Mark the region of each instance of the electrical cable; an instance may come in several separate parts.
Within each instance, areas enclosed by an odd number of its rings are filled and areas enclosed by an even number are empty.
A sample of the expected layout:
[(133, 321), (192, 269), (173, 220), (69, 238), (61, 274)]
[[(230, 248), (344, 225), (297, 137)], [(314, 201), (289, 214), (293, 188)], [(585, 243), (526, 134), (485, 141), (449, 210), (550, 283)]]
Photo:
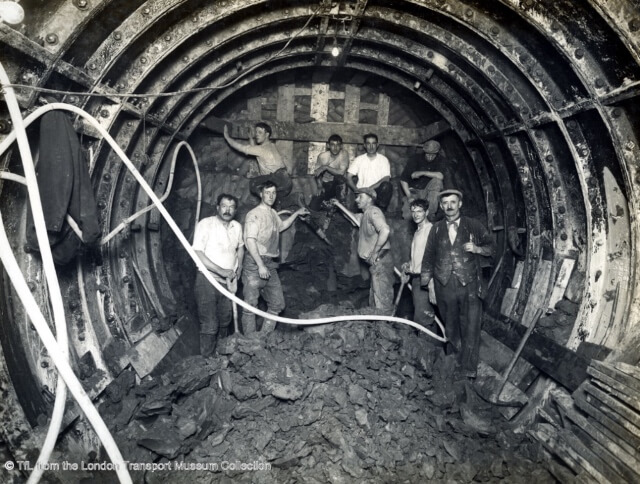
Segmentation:
[(135, 98), (139, 99), (180, 96), (185, 94), (189, 94), (224, 89), (233, 85), (251, 72), (276, 59), (285, 51), (293, 40), (297, 38), (317, 15), (323, 7), (321, 5), (311, 14), (303, 26), (291, 37), (287, 41), (276, 53), (239, 74), (231, 80), (229, 82), (215, 86), (195, 88), (184, 90), (175, 91), (151, 94), (147, 93), (122, 93), (116, 92), (102, 93), (70, 91), (66, 91), (21, 84), (2, 83), (2, 87), (9, 87), (17, 89), (30, 90), (48, 94), (54, 94), (83, 97), (102, 97), (125, 98)]

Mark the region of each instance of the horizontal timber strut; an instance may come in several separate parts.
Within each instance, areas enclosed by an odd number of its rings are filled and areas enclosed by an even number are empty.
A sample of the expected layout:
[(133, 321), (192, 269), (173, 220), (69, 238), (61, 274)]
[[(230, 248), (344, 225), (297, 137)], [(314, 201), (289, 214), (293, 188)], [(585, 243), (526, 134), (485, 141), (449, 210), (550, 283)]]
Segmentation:
[[(381, 126), (369, 124), (335, 123), (324, 122), (298, 123), (287, 121), (268, 121), (273, 131), (272, 139), (308, 142), (324, 142), (333, 134), (339, 134), (342, 138), (344, 143), (354, 144), (363, 142), (363, 135), (370, 133), (376, 133), (380, 143), (389, 146), (416, 146), (449, 130), (450, 125), (442, 120), (421, 128), (407, 128), (396, 126)], [(230, 134), (237, 138), (248, 138), (251, 128), (259, 120), (241, 120), (230, 122), (210, 116), (203, 121), (202, 125), (211, 131), (220, 134), (225, 124), (230, 125)]]

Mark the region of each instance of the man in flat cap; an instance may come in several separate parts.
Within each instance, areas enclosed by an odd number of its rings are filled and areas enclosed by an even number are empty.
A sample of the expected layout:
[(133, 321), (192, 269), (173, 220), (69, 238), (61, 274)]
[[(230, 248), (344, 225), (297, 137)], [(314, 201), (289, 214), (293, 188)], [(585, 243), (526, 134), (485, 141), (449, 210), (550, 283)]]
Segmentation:
[(358, 244), (357, 249), (359, 257), (367, 264), (371, 278), (371, 285), (369, 299), (369, 305), (381, 310), (386, 314), (391, 314), (393, 310), (393, 293), (394, 273), (393, 258), (390, 251), (391, 247), (389, 239), (390, 229), (383, 212), (378, 206), (374, 205), (377, 195), (374, 189), (367, 187), (361, 187), (356, 197), (356, 205), (364, 213), (354, 214), (338, 201), (333, 198), (332, 203), (344, 212), (350, 218), (359, 224)]
[(449, 163), (441, 154), (441, 147), (439, 142), (435, 140), (428, 140), (422, 146), (423, 154), (418, 154), (409, 159), (400, 177), (400, 184), (408, 203), (417, 198), (427, 199), (429, 206), (427, 218), (431, 223), (437, 220), (436, 214), (439, 208), (438, 193), (452, 182), (451, 177)]
[(482, 303), (481, 299), (484, 295), (484, 288), (479, 257), (492, 257), (494, 252), (493, 240), (484, 225), (475, 219), (459, 215), (462, 205), (463, 195), (458, 189), (448, 188), (439, 193), (440, 206), (446, 218), (434, 224), (429, 235), (422, 263), (421, 286), (426, 288), (431, 280), (435, 279), (435, 293), (439, 311), (444, 321), (448, 343), (444, 351), (457, 353), (459, 366), (463, 376), (475, 379), (479, 353), (482, 312)]

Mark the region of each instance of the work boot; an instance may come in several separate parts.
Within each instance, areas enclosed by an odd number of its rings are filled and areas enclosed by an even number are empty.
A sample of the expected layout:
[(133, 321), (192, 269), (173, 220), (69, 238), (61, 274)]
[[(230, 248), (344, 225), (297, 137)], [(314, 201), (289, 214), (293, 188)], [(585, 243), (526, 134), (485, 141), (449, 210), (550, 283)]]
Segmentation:
[(272, 320), (267, 320), (266, 318), (263, 322), (262, 327), (262, 331), (260, 332), (266, 333), (270, 333), (274, 331), (276, 327), (276, 322)]
[(202, 334), (201, 332), (200, 337), (200, 355), (206, 358), (212, 356), (215, 351), (216, 343), (217, 338), (216, 335), (210, 334)]
[(242, 328), (244, 336), (249, 336), (256, 333), (256, 325), (255, 318), (253, 321), (249, 322), (243, 322), (243, 328)]

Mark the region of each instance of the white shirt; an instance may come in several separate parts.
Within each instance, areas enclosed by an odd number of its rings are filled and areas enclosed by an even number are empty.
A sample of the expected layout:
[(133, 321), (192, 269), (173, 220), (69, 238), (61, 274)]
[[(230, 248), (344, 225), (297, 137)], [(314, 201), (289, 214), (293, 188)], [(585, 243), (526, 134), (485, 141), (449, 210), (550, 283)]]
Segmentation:
[[(239, 247), (243, 246), (242, 227), (239, 222), (232, 220), (226, 227), (223, 223), (217, 216), (213, 216), (200, 220), (196, 226), (194, 236), (193, 249), (201, 251), (214, 263), (223, 269), (234, 270), (238, 267), (238, 256), (237, 252)], [(216, 279), (221, 279), (215, 273)]]
[(410, 272), (414, 274), (420, 274), (422, 269), (422, 262), (427, 241), (432, 225), (429, 221), (425, 221), (423, 225), (419, 226), (414, 235), (411, 245), (411, 253)]
[(359, 176), (356, 186), (358, 188), (369, 187), (375, 184), (383, 178), (391, 176), (390, 165), (388, 158), (380, 153), (377, 153), (375, 158), (371, 159), (366, 153), (355, 158), (349, 167), (348, 172), (350, 174)]

